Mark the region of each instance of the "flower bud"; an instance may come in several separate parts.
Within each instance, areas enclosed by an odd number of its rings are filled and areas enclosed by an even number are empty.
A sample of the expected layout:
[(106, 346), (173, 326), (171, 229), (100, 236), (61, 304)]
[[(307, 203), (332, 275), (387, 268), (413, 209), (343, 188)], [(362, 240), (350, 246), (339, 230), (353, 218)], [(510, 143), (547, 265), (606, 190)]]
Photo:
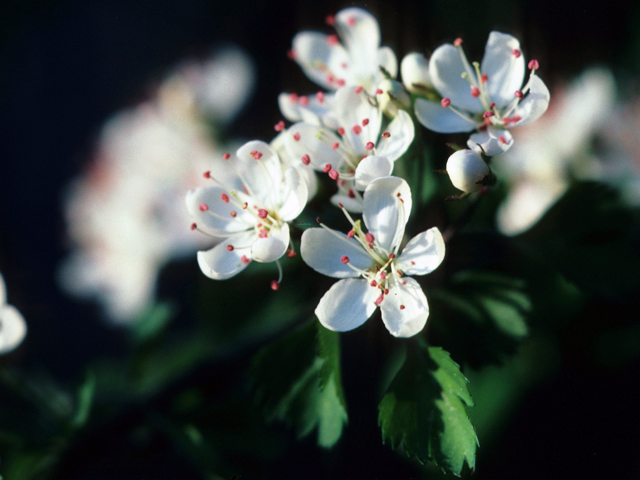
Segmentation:
[(446, 169), (453, 185), (460, 190), (470, 193), (478, 191), (483, 187), (483, 180), (490, 175), (490, 170), (488, 166), (481, 156), (481, 155), (472, 150), (458, 150), (450, 156), (447, 162)]
[(388, 79), (379, 84), (379, 89), (383, 92), (377, 95), (377, 97), (380, 107), (385, 114), (392, 118), (396, 116), (399, 109), (409, 109), (411, 105), (411, 100), (409, 95), (402, 85), (402, 84), (394, 80)]
[(401, 76), (406, 89), (410, 92), (416, 94), (425, 94), (425, 87), (431, 86), (431, 83), (428, 68), (429, 62), (422, 53), (417, 52), (413, 52), (406, 55), (401, 62)]

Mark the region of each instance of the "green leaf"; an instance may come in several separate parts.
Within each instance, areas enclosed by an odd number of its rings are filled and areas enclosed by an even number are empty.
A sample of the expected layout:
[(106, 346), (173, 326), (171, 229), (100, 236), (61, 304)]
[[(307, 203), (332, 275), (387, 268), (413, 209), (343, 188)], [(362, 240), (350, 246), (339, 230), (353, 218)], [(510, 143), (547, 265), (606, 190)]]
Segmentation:
[(347, 420), (346, 405), (342, 388), (339, 361), (339, 337), (337, 333), (329, 331), (314, 321), (265, 347), (256, 354), (252, 362), (251, 373), (258, 398), (263, 404), (265, 413), (268, 421), (284, 421), (295, 428), (298, 437), (304, 437), (317, 428), (318, 432), (318, 444), (328, 448), (335, 444), (341, 436), (343, 427)]
[(409, 349), (405, 362), (390, 385), (379, 406), (379, 424), (381, 428), (384, 442), (391, 444), (392, 448), (402, 446), (409, 457), (414, 456), (421, 464), (431, 460), (444, 470), (459, 476), (465, 463), (473, 470), (475, 463), (475, 456), (478, 443), (476, 434), (466, 412), (465, 405), (473, 407), (473, 401), (468, 391), (466, 378), (462, 375), (457, 364), (453, 362), (447, 352), (438, 347)]
[(447, 285), (431, 292), (433, 314), (432, 325), (441, 337), (440, 342), (453, 352), (455, 356), (476, 367), (487, 363), (500, 363), (505, 356), (515, 353), (517, 344), (528, 335), (527, 318), (532, 306), (527, 289), (527, 285), (524, 280), (504, 273), (487, 270), (472, 270), (459, 272), (451, 277)]

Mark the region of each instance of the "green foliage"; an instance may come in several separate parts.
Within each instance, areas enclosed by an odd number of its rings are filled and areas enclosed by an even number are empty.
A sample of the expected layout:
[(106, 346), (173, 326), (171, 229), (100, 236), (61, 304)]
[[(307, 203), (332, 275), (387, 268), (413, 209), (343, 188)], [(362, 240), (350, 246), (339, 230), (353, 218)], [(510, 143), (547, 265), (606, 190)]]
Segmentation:
[(393, 449), (401, 445), (409, 457), (413, 456), (422, 463), (432, 460), (445, 471), (460, 475), (465, 462), (472, 470), (475, 465), (475, 456), (478, 443), (476, 435), (466, 412), (465, 405), (473, 407), (473, 401), (468, 391), (466, 378), (462, 375), (457, 364), (453, 362), (447, 352), (438, 347), (420, 347), (408, 351), (405, 362), (390, 385), (379, 406), (379, 423), (385, 443), (389, 442)]
[(339, 359), (339, 338), (337, 334), (322, 327), (319, 322), (314, 321), (263, 348), (254, 357), (251, 368), (251, 372), (257, 395), (263, 406), (268, 421), (284, 421), (295, 428), (298, 437), (309, 435), (316, 427), (318, 431), (318, 445), (329, 448), (338, 441), (347, 418), (346, 405), (342, 389)]
[(527, 316), (531, 309), (531, 303), (524, 280), (498, 272), (486, 270), (460, 271), (452, 277), (446, 286), (431, 291), (433, 315), (432, 326), (438, 333), (440, 342), (453, 352), (455, 356), (475, 367), (488, 363), (500, 363), (505, 356), (515, 353), (517, 345), (528, 335)]
[(532, 229), (518, 237), (540, 253), (540, 259), (554, 266), (569, 280), (585, 291), (612, 298), (618, 298), (627, 293), (640, 290), (640, 277), (636, 273), (640, 268), (640, 253), (638, 232), (634, 231), (633, 212), (622, 203), (617, 192), (606, 186), (592, 182), (583, 182), (575, 185), (560, 199)]

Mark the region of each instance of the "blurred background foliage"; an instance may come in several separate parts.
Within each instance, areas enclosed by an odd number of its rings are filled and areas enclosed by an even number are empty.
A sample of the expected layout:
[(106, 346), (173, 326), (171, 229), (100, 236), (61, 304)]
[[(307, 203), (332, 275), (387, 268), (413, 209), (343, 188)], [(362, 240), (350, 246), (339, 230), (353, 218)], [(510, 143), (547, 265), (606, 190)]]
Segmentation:
[[(204, 58), (213, 47), (231, 42), (245, 49), (257, 66), (254, 97), (219, 137), (271, 140), (279, 114), (276, 97), (282, 91), (317, 91), (286, 54), (295, 33), (305, 29), (328, 31), (323, 18), (352, 3), (297, 1), (221, 1), (7, 0), (0, 18), (0, 119), (3, 171), (0, 177), (0, 265), (12, 302), (26, 317), (30, 332), (21, 348), (0, 360), (0, 471), (3, 479), (156, 479), (385, 478), (441, 478), (442, 472), (431, 464), (424, 466), (382, 444), (377, 407), (406, 355), (404, 343), (389, 336), (378, 318), (339, 338), (342, 372), (322, 352), (337, 351), (337, 339), (317, 331), (312, 309), (333, 280), (314, 274), (298, 257), (288, 261), (282, 288), (276, 294), (267, 287), (276, 274), (272, 265), (252, 265), (247, 273), (227, 282), (212, 282), (200, 273), (194, 257), (173, 261), (160, 271), (156, 304), (149, 306), (132, 329), (110, 326), (98, 305), (65, 296), (57, 283), (59, 264), (69, 251), (62, 201), (66, 185), (84, 170), (104, 122), (117, 112), (145, 100), (168, 71), (185, 58)], [(467, 409), (480, 442), (475, 472), (463, 471), (464, 478), (633, 478), (640, 394), (635, 384), (640, 372), (640, 327), (638, 321), (638, 209), (623, 202), (616, 188), (591, 181), (576, 181), (535, 227), (511, 238), (495, 232), (496, 210), (508, 191), (502, 183), (487, 197), (443, 205), (442, 198), (453, 193), (447, 179), (431, 175), (431, 169), (443, 169), (451, 139), (423, 130), (425, 169), (406, 159), (397, 167), (409, 173), (421, 210), (414, 211), (411, 235), (435, 224), (452, 233), (444, 265), (423, 281), (432, 308), (426, 335), (433, 346), (443, 346), (463, 369), (475, 406)], [(584, 3), (543, 1), (425, 1), (359, 3), (380, 21), (383, 43), (392, 47), (399, 58), (413, 49), (429, 53), (442, 43), (462, 35), (469, 58), (480, 58), (489, 32), (495, 29), (516, 35), (527, 57), (540, 60), (540, 75), (553, 91), (593, 65), (609, 67), (616, 78), (618, 102), (631, 103), (640, 93), (640, 8), (631, 2)], [(335, 429), (309, 435), (315, 425), (343, 424), (346, 418), (315, 417), (298, 405), (309, 371), (320, 375), (349, 413), (339, 442), (329, 450), (316, 445), (331, 442)], [(275, 393), (260, 387), (261, 375), (277, 374), (273, 350), (286, 340), (278, 354), (296, 346)], [(317, 215), (336, 230), (345, 226), (345, 218), (319, 201), (312, 202), (298, 224), (312, 223)], [(295, 424), (287, 427), (283, 411), (294, 412)], [(315, 335), (323, 336), (321, 351), (314, 350)], [(595, 138), (588, 148), (597, 151), (604, 140)], [(455, 222), (473, 208), (466, 224)], [(289, 373), (300, 380), (289, 384)]]

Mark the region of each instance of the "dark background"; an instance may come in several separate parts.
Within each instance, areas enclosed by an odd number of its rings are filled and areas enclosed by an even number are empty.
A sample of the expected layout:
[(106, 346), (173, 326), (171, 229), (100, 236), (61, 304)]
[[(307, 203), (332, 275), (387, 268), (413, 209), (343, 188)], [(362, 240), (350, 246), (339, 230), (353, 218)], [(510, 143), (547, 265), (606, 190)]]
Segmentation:
[[(331, 2), (165, 0), (143, 1), (86, 0), (8, 1), (0, 9), (0, 215), (0, 269), (7, 282), (9, 301), (22, 311), (30, 328), (27, 339), (14, 361), (26, 369), (43, 369), (62, 382), (72, 382), (92, 357), (117, 354), (125, 350), (124, 333), (106, 325), (97, 306), (67, 298), (56, 285), (56, 269), (67, 251), (61, 201), (64, 186), (83, 169), (103, 122), (117, 111), (134, 105), (148, 95), (150, 85), (184, 57), (204, 57), (214, 46), (230, 41), (245, 48), (257, 64), (257, 87), (253, 100), (229, 129), (232, 135), (269, 141), (273, 135), (272, 127), (279, 119), (276, 98), (281, 91), (317, 91), (285, 54), (295, 33), (303, 29), (327, 30), (323, 17), (353, 3)], [(368, 2), (355, 4), (374, 12), (381, 25), (383, 44), (393, 47), (399, 60), (412, 49), (429, 52), (444, 42), (462, 35), (469, 57), (480, 58), (488, 32), (496, 29), (517, 35), (527, 57), (540, 59), (540, 76), (551, 86), (593, 64), (609, 65), (622, 83), (621, 97), (634, 93), (634, 80), (640, 73), (640, 11), (629, 2), (584, 3), (545, 1)], [(637, 361), (612, 375), (585, 362), (576, 338), (564, 338), (566, 356), (555, 379), (533, 390), (489, 457), (479, 463), (476, 478), (635, 478), (634, 457), (640, 443), (637, 436)], [(410, 463), (397, 462), (387, 447), (372, 449), (380, 436), (376, 426), (354, 417), (347, 428), (346, 438), (351, 446), (337, 458), (318, 451), (309, 440), (276, 464), (285, 478), (417, 478), (418, 472)], [(103, 451), (90, 445), (117, 444), (121, 433), (137, 417), (133, 416), (82, 440), (89, 447), (75, 446), (73, 463), (62, 478), (200, 478), (185, 459), (164, 456), (171, 448), (164, 444), (147, 457), (136, 457), (124, 447)], [(245, 365), (237, 364), (212, 372), (196, 372), (197, 377), (231, 375)], [(100, 477), (93, 466), (107, 463), (111, 477)], [(343, 473), (316, 468), (337, 463)], [(617, 311), (607, 310), (601, 315), (626, 315), (622, 305)]]

